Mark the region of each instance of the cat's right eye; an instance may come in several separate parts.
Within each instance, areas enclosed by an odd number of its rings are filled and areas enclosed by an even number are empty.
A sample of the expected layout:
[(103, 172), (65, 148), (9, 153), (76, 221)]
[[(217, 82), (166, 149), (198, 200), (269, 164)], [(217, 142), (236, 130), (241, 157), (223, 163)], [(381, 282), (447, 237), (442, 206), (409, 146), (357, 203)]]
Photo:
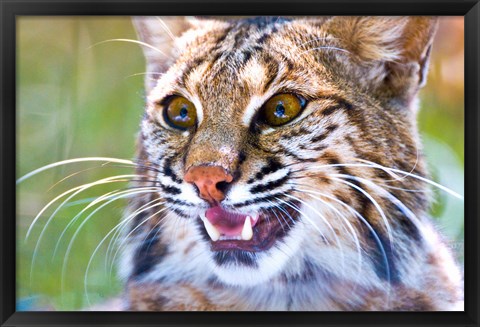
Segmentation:
[(280, 126), (285, 124), (291, 121), (298, 116), (306, 104), (306, 100), (302, 97), (298, 96), (294, 94), (286, 93), (278, 94), (269, 99), (264, 105), (262, 109), (262, 114), (264, 122), (271, 126)]
[(196, 109), (193, 103), (183, 97), (179, 96), (174, 96), (167, 104), (163, 111), (164, 118), (167, 124), (172, 127), (181, 130), (185, 130), (195, 125), (197, 117), (196, 113)]

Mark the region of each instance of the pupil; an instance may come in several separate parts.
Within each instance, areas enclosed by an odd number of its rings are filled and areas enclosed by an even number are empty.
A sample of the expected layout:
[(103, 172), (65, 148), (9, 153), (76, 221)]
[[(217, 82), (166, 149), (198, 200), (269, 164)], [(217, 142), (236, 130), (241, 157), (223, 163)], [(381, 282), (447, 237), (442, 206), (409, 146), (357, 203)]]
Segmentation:
[(182, 107), (179, 114), (180, 114), (180, 117), (183, 118), (187, 117), (188, 113), (188, 111), (186, 107)]
[(283, 104), (279, 103), (280, 104), (277, 104), (275, 111), (275, 115), (278, 117), (284, 117), (285, 113), (285, 106), (284, 108)]

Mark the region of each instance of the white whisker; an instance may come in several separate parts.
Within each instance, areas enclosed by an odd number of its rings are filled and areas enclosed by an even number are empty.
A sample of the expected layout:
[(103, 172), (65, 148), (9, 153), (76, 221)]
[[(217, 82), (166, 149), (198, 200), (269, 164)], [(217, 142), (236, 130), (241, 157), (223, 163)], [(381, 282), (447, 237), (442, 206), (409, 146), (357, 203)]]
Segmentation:
[(312, 194), (314, 192), (309, 190), (303, 189), (296, 189), (301, 192), (302, 192), (319, 201), (327, 206), (339, 216), (342, 222), (342, 225), (346, 231), (345, 224), (346, 224), (349, 230), (355, 244), (358, 256), (357, 260), (358, 270), (359, 274), (361, 269), (362, 263), (362, 251), (360, 243), (356, 232), (354, 228), (348, 219), (336, 208), (331, 204), (324, 200)]
[[(311, 190), (311, 192), (331, 200), (343, 206), (357, 217), (367, 228), (370, 232), (374, 238), (381, 253), (384, 261), (386, 270), (387, 279), (389, 282), (391, 278), (390, 273), (390, 264), (383, 244), (374, 228), (370, 224), (365, 217), (364, 217), (356, 210), (349, 205), (340, 200), (333, 196), (320, 192)], [(387, 293), (387, 302), (386, 307), (388, 307), (388, 303), (390, 300), (390, 288), (388, 288)]]
[[(383, 210), (376, 200), (366, 191), (362, 188), (354, 184), (344, 180), (340, 178), (333, 177), (329, 177), (332, 179), (345, 184), (359, 191), (368, 198), (375, 207), (379, 213), (383, 221), (386, 228), (389, 239), (390, 244), (393, 246), (393, 241), (391, 228)], [(340, 174), (332, 174), (329, 176), (333, 176), (344, 177), (344, 175)]]
[(103, 157), (81, 157), (83, 158), (78, 158), (65, 160), (53, 163), (39, 168), (31, 172), (26, 174), (18, 179), (17, 179), (16, 183), (17, 185), (27, 179), (39, 173), (52, 168), (67, 164), (74, 163), (82, 162), (97, 161), (102, 161), (118, 163), (130, 165), (134, 166), (136, 165), (133, 161), (129, 160), (113, 158)]
[[(312, 210), (322, 219), (325, 224), (330, 230), (332, 234), (335, 239), (338, 246), (339, 247), (342, 259), (341, 258), (342, 263), (342, 267), (344, 267), (345, 261), (343, 245), (342, 241), (341, 243), (336, 232), (328, 221), (323, 214), (322, 214), (315, 208), (311, 205), (295, 196), (286, 194), (284, 195), (297, 201), (298, 201)], [(310, 220), (309, 217), (308, 220)]]
[(298, 56), (300, 56), (306, 53), (316, 50), (332, 50), (339, 51), (347, 53), (351, 53), (350, 52), (344, 49), (336, 47), (330, 46), (320, 46), (322, 47), (318, 47), (306, 50), (300, 53)]
[(440, 184), (428, 179), (418, 175), (401, 170), (393, 168), (386, 167), (375, 163), (369, 164), (344, 163), (340, 164), (331, 164), (317, 165), (303, 168), (309, 170), (317, 171), (322, 168), (335, 167), (345, 167), (374, 168), (382, 170), (397, 180), (401, 180), (403, 178), (394, 173), (403, 174), (410, 177), (420, 180), (426, 183), (436, 187), (453, 196), (461, 200), (465, 198), (456, 192)]
[[(293, 218), (289, 215), (288, 216), (288, 212), (287, 212), (277, 204), (269, 200), (266, 201), (275, 208), (276, 208), (287, 214), (287, 215), (292, 222), (294, 223), (294, 222)], [(285, 229), (282, 223), (275, 210), (273, 210), (273, 212), (277, 220), (280, 224), (282, 228), (282, 229), (285, 233)], [(289, 227), (290, 227), (289, 222), (286, 220), (284, 215), (282, 213), (282, 219), (285, 224)], [(269, 219), (269, 217), (267, 214), (267, 219)]]
[(276, 199), (277, 200), (285, 204), (291, 208), (296, 211), (304, 217), (319, 233), (326, 242), (329, 243), (329, 241), (328, 240), (320, 229), (307, 215), (297, 208), (293, 206), (289, 203), (277, 197), (275, 197)]
[[(137, 209), (128, 216), (121, 221), (125, 221), (128, 222), (130, 221), (129, 217), (134, 217), (141, 213), (142, 212), (149, 209), (153, 207), (160, 202), (164, 203), (162, 198), (158, 198), (148, 202)], [(114, 242), (116, 242), (117, 239), (121, 237), (121, 234), (124, 228), (125, 228), (129, 225), (126, 223), (114, 233), (111, 239), (107, 248), (106, 255), (106, 259), (107, 263), (109, 261), (108, 259), (111, 254)]]
[[(112, 263), (114, 263), (118, 254), (123, 247), (124, 247), (126, 243), (129, 239), (132, 234), (138, 229), (146, 222), (153, 218), (167, 209), (167, 208), (164, 207), (146, 218), (128, 233), (119, 244), (112, 258)], [(151, 208), (163, 205), (166, 202), (162, 202), (154, 205), (144, 210), (147, 210)], [(165, 218), (163, 217), (158, 220), (161, 221)], [(145, 241), (145, 239), (141, 242)]]
[(79, 218), (85, 212), (90, 208), (94, 206), (100, 202), (119, 195), (131, 192), (131, 191), (136, 190), (151, 189), (149, 188), (133, 188), (135, 189), (117, 190), (111, 191), (93, 199), (89, 204), (74, 216), (69, 222), (63, 230), (60, 236), (57, 241), (53, 254), (53, 258), (56, 255), (58, 248), (63, 237), (67, 231)]
[(124, 42), (137, 44), (146, 47), (155, 51), (161, 54), (166, 57), (170, 57), (169, 56), (159, 49), (147, 43), (141, 41), (130, 39), (125, 39), (119, 38), (117, 39), (111, 39), (98, 42), (94, 44), (87, 48), (89, 50), (99, 45), (111, 42)]
[(154, 72), (143, 72), (141, 73), (136, 73), (126, 76), (125, 79), (132, 77), (146, 75), (156, 75), (160, 76), (165, 74), (164, 73)]
[(113, 202), (119, 199), (127, 198), (133, 195), (144, 194), (158, 191), (155, 189), (153, 190), (145, 190), (139, 191), (135, 190), (128, 193), (117, 196), (103, 204), (91, 212), (84, 220), (79, 226), (73, 235), (68, 245), (64, 258), (62, 266), (61, 279), (61, 291), (63, 295), (65, 286), (64, 282), (65, 278), (66, 268), (68, 261), (69, 255), (72, 249), (74, 241), (83, 227), (90, 219), (93, 215), (104, 207)]
[(344, 178), (353, 179), (361, 182), (367, 185), (376, 191), (381, 196), (387, 197), (394, 205), (398, 208), (414, 223), (417, 228), (421, 229), (421, 222), (417, 216), (397, 198), (393, 195), (387, 191), (371, 181), (363, 178), (346, 175), (343, 175)]
[[(94, 186), (103, 184), (111, 182), (123, 182), (129, 180), (124, 178), (131, 178), (139, 175), (118, 175), (99, 180), (94, 182), (81, 185), (73, 188), (64, 192), (56, 197), (43, 207), (33, 220), (28, 229), (26, 234), (25, 241), (27, 241), (32, 230), (34, 226), (42, 214), (53, 204), (64, 196), (74, 192), (77, 194), (84, 190)], [(68, 201), (67, 199), (62, 205)]]
[(167, 32), (168, 36), (170, 37), (173, 42), (174, 40), (175, 42), (176, 38), (170, 29), (166, 24), (160, 17), (156, 16), (156, 18), (161, 25), (163, 29)]
[[(96, 247), (89, 259), (85, 273), (84, 282), (84, 289), (87, 301), (89, 304), (89, 306), (91, 306), (88, 294), (88, 287), (87, 289), (88, 281), (88, 273), (92, 262), (96, 254), (102, 245), (108, 237), (117, 227), (121, 225), (124, 221), (122, 221), (113, 228), (100, 242)], [(139, 224), (128, 234), (126, 238), (131, 235), (131, 233), (153, 217), (157, 214), (165, 210), (165, 208), (162, 208), (161, 210), (153, 214), (147, 218), (145, 219)], [(147, 210), (151, 208), (152, 207), (149, 207), (144, 210)], [(132, 219), (136, 216), (135, 215), (130, 218)], [(160, 205), (164, 203), (165, 202), (158, 204), (156, 205)], [(113, 261), (116, 260), (114, 256)]]

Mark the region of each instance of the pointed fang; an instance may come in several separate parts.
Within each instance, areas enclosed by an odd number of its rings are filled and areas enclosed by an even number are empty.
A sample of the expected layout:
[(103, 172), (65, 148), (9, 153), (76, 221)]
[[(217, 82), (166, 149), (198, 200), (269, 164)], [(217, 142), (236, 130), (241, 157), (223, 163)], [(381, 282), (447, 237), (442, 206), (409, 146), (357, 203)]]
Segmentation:
[(212, 241), (216, 241), (219, 240), (220, 236), (220, 233), (215, 226), (212, 225), (208, 219), (205, 219), (203, 220), (205, 228)]
[(241, 235), (242, 239), (243, 240), (247, 241), (252, 239), (253, 235), (253, 232), (251, 222), (251, 217), (249, 216), (246, 217)]

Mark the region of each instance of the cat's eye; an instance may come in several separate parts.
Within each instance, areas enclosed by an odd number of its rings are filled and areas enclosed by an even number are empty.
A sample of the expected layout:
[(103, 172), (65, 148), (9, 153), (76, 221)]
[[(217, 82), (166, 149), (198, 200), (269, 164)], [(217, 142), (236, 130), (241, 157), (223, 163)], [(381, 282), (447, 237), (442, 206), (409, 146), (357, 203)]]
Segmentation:
[(278, 94), (269, 99), (264, 105), (262, 111), (263, 119), (266, 124), (273, 126), (280, 126), (285, 124), (289, 122), (299, 115), (299, 114), (305, 106), (306, 100), (299, 96), (293, 94), (287, 93)]
[(185, 130), (195, 125), (197, 117), (196, 114), (196, 109), (193, 103), (183, 97), (179, 96), (176, 96), (170, 100), (164, 110), (164, 116), (165, 120), (171, 127), (182, 130)]

